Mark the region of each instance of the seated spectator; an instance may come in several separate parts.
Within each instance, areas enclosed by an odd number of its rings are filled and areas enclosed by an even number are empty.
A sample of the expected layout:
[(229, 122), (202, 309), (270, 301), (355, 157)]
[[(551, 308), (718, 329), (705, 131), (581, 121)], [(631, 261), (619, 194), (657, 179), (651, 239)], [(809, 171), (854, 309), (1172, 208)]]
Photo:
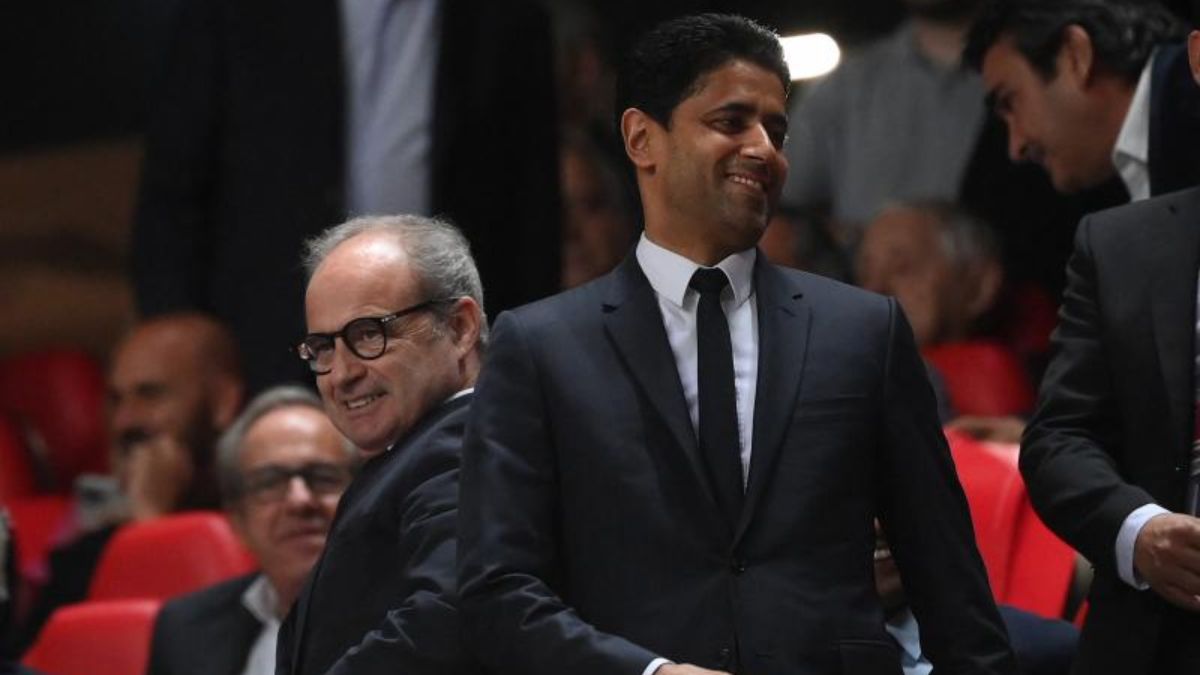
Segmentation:
[(223, 504), (235, 529), (261, 565), (261, 572), (241, 577), (168, 602), (156, 620), (149, 669), (150, 675), (225, 674), (267, 675), (275, 672), (275, 649), (279, 626), (320, 554), (341, 495), (351, 479), (355, 448), (336, 430), (324, 413), (320, 400), (308, 390), (294, 385), (273, 388), (257, 396), (221, 439), (217, 457)]
[(50, 581), (42, 588), (26, 621), (15, 633), (16, 649), (27, 648), (55, 608), (83, 600), (104, 548), (120, 524), (129, 520), (145, 520), (181, 510), (215, 508), (219, 506), (213, 460), (215, 439), (235, 418), (242, 402), (243, 388), (238, 353), (230, 332), (214, 319), (194, 312), (160, 316), (137, 325), (116, 347), (112, 359), (109, 381), (112, 477), (89, 477), (81, 481), (80, 535), (49, 554)]
[(901, 203), (886, 207), (867, 227), (857, 258), (857, 280), (863, 288), (894, 297), (901, 303), (913, 329), (919, 347), (964, 339), (972, 334), (976, 322), (993, 306), (1004, 280), (996, 239), (989, 227), (948, 202), (931, 201)]
[(574, 287), (607, 273), (627, 254), (634, 242), (637, 232), (629, 194), (623, 185), (620, 173), (597, 145), (584, 132), (568, 131), (564, 137), (560, 156), (565, 215), (563, 238), (562, 275), (564, 289)]
[[(1068, 622), (1044, 618), (1011, 606), (997, 605), (999, 610), (1023, 675), (1065, 675), (1070, 669), (1078, 640), (1078, 630)], [(930, 675), (933, 666), (921, 652), (919, 628), (907, 602), (900, 575), (889, 546), (877, 521), (874, 566), (877, 591), (886, 617), (886, 629), (900, 647), (902, 665), (905, 675)]]
[[(9, 627), (15, 602), (16, 572), (14, 543), (7, 512), (0, 508), (0, 635), (6, 635)], [(31, 671), (8, 659), (6, 654), (0, 653), (0, 675), (33, 675)]]

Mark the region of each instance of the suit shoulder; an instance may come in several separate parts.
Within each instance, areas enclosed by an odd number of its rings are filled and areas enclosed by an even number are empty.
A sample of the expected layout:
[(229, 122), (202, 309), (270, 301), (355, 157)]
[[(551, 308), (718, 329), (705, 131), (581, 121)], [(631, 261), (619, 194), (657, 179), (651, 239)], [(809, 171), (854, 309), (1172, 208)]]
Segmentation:
[(1195, 187), (1102, 210), (1087, 215), (1082, 219), (1080, 236), (1090, 237), (1096, 246), (1110, 241), (1119, 246), (1135, 245), (1140, 241), (1145, 241), (1157, 223), (1165, 222), (1181, 214), (1186, 218), (1200, 219), (1200, 187)]
[(786, 280), (788, 285), (802, 293), (806, 299), (824, 311), (841, 311), (853, 313), (879, 313), (890, 314), (892, 310), (889, 299), (882, 295), (839, 281), (808, 272), (772, 265), (772, 269)]
[(241, 607), (241, 597), (258, 576), (257, 572), (235, 578), (168, 601), (164, 604), (159, 614), (159, 621), (166, 624), (175, 621), (189, 622), (211, 616), (224, 616)]

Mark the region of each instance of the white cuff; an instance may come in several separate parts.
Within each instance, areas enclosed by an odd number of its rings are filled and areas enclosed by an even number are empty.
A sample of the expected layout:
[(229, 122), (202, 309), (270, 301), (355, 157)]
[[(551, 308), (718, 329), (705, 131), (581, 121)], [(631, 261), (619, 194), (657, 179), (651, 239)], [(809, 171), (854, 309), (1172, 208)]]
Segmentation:
[(661, 657), (655, 659), (649, 663), (649, 665), (643, 670), (642, 675), (653, 675), (661, 665), (673, 663), (669, 660)]
[(1115, 552), (1118, 576), (1129, 585), (1139, 590), (1145, 590), (1150, 587), (1140, 576), (1134, 567), (1134, 550), (1137, 537), (1144, 525), (1153, 517), (1171, 512), (1156, 504), (1150, 503), (1136, 509), (1128, 515), (1122, 524), (1115, 543)]

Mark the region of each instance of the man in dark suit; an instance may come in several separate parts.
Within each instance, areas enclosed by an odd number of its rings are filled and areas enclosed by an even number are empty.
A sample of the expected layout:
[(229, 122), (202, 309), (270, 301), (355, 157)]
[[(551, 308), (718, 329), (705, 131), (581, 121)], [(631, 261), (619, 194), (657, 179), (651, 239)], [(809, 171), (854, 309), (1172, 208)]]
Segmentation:
[(274, 673), (276, 637), (282, 618), (290, 608), (322, 550), (342, 492), (350, 481), (356, 450), (332, 425), (312, 391), (295, 385), (271, 388), (256, 397), (222, 437), (217, 449), (217, 463), (223, 500), (232, 525), (260, 564), (261, 572), (234, 579), (166, 603), (156, 618), (148, 670), (149, 675), (267, 675)]
[(325, 551), (281, 631), (276, 672), (282, 675), (312, 673), (446, 675), (471, 672), (469, 655), (461, 640), (456, 598), (455, 570), (459, 456), (466, 415), (481, 357), (486, 328), (479, 277), (462, 234), (443, 221), (414, 216), (358, 218), (333, 228), (311, 243), (306, 308), (309, 331), (296, 349), (316, 375), (319, 392), (335, 425), (362, 450), (367, 460), (342, 499)]
[(499, 317), (464, 446), (460, 568), (462, 605), (473, 646), (486, 667), (500, 673), (649, 674), (732, 672), (765, 675), (816, 673), (899, 674), (898, 649), (888, 636), (873, 580), (874, 514), (880, 513), (923, 632), (923, 647), (941, 673), (1012, 673), (1016, 670), (974, 543), (966, 504), (938, 424), (933, 397), (907, 323), (894, 301), (760, 260), (754, 247), (776, 202), (788, 168), (780, 150), (787, 132), (788, 73), (776, 34), (740, 17), (704, 14), (663, 23), (637, 43), (621, 73), (618, 100), (626, 152), (635, 167), (644, 210), (645, 232), (635, 251), (608, 277)]
[[(1196, 519), (1200, 468), (1196, 428), (1197, 272), (1200, 266), (1200, 188), (1191, 189), (1095, 214), (1081, 222), (1054, 344), (1056, 352), (1044, 379), (1038, 409), (1026, 430), (1020, 466), (1036, 508), (1049, 526), (1093, 562), (1096, 572), (1074, 672), (1171, 675), (1200, 671), (1200, 519)], [(1193, 32), (1188, 42), (1192, 69), (1200, 83), (1200, 32)]]
[(1200, 182), (1200, 156), (1192, 150), (1200, 143), (1200, 94), (1193, 85), (1182, 40), (1187, 31), (1170, 12), (1157, 3), (1140, 0), (992, 0), (985, 6), (969, 32), (965, 60), (981, 72), (990, 104), (1007, 125), (1011, 160), (1040, 163), (1059, 192), (1075, 193), (1119, 176), (1133, 201), (1178, 190)]
[(216, 314), (233, 328), (245, 356), (250, 390), (305, 377), (285, 348), (304, 328), (300, 302), (305, 282), (298, 264), (303, 241), (351, 215), (399, 212), (448, 215), (462, 228), (477, 255), (492, 307), (508, 308), (558, 291), (560, 224), (555, 124), (537, 122), (555, 114), (549, 29), (543, 10), (527, 0), (398, 0), (382, 3), (318, 0), (182, 0), (149, 124), (140, 200), (133, 235), (134, 277), (139, 309), (147, 315), (180, 308), (200, 308)]

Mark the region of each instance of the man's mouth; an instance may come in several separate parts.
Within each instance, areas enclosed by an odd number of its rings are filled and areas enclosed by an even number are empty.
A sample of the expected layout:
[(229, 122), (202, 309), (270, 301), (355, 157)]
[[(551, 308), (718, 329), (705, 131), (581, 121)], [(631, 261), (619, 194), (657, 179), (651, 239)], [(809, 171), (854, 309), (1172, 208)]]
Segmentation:
[(361, 397), (347, 400), (343, 403), (346, 408), (351, 411), (363, 408), (383, 396), (383, 394), (371, 394)]
[(760, 179), (742, 174), (729, 174), (728, 178), (733, 182), (746, 186), (761, 192), (765, 192), (765, 181)]

